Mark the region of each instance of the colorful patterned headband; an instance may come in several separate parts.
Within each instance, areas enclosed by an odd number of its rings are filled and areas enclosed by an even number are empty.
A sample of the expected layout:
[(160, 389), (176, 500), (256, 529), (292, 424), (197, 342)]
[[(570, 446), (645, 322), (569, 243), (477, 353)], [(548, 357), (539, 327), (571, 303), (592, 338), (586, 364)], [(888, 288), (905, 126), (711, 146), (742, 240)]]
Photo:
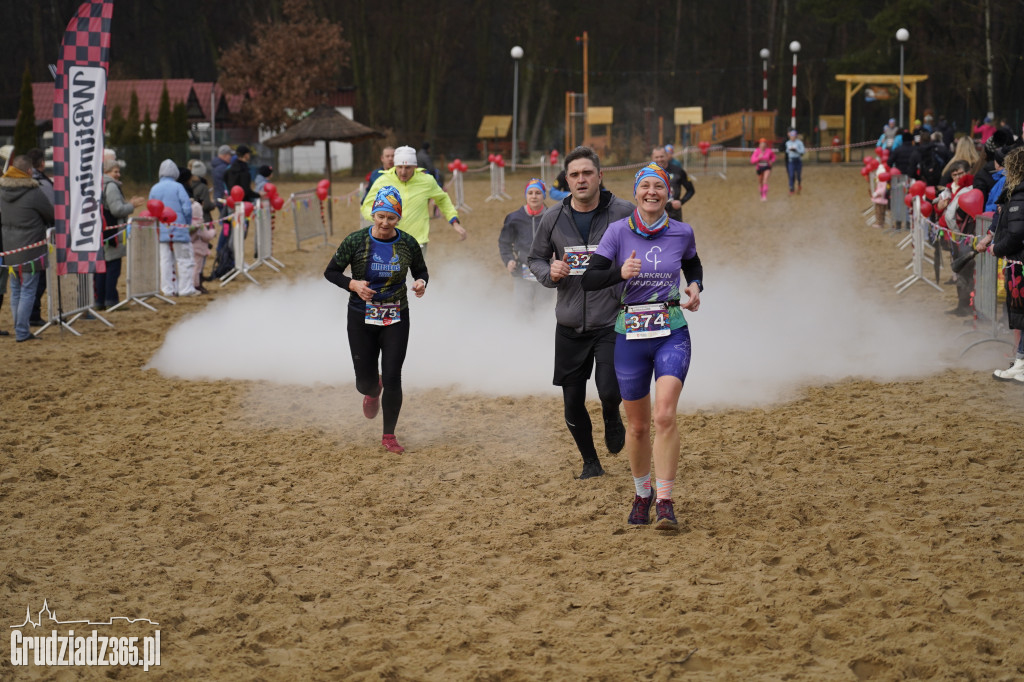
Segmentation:
[(380, 189), (376, 195), (371, 210), (371, 215), (381, 211), (393, 213), (400, 218), (402, 215), (402, 200), (399, 192), (394, 186), (385, 186)]
[(655, 177), (661, 180), (667, 190), (669, 183), (667, 172), (658, 165), (653, 162), (643, 167), (636, 173), (634, 183), (634, 195), (636, 194), (636, 190), (642, 179), (646, 177)]

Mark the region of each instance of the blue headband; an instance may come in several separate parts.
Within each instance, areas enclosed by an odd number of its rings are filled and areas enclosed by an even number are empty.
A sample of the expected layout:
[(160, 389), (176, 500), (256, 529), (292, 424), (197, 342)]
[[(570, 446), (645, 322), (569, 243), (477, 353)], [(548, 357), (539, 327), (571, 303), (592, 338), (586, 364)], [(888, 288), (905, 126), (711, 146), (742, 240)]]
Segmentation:
[(528, 192), (532, 188), (536, 188), (540, 190), (544, 198), (546, 199), (546, 187), (542, 180), (536, 178), (532, 178), (526, 186), (525, 191)]
[(378, 191), (372, 204), (371, 215), (381, 211), (393, 213), (401, 219), (402, 213), (402, 200), (399, 192), (394, 186), (385, 186)]
[(663, 183), (666, 189), (670, 186), (667, 174), (660, 166), (653, 162), (641, 168), (636, 174), (634, 182), (634, 196), (640, 182), (646, 177), (656, 177)]

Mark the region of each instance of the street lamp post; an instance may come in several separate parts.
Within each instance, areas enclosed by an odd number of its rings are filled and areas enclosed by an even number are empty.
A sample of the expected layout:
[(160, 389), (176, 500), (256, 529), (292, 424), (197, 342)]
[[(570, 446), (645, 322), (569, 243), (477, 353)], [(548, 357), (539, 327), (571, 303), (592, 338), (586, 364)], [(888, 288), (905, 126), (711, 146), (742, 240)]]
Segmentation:
[(896, 33), (896, 37), (900, 44), (900, 82), (899, 86), (900, 90), (899, 109), (899, 126), (902, 130), (904, 122), (904, 44), (909, 38), (909, 31), (904, 28), (900, 28)]
[(523, 57), (524, 53), (523, 48), (517, 45), (512, 48), (510, 54), (514, 61), (514, 81), (513, 104), (512, 143), (512, 150), (511, 163), (512, 171), (515, 172), (517, 163), (518, 153), (518, 141), (517, 137), (518, 131), (518, 68), (519, 60)]
[(770, 55), (770, 51), (766, 48), (762, 48), (759, 54), (763, 61), (762, 82), (763, 111), (767, 111), (768, 107), (768, 100), (767, 96), (768, 90), (768, 82), (767, 75), (768, 59)]
[(797, 77), (797, 55), (801, 48), (801, 44), (797, 41), (791, 41), (789, 48), (793, 54), (792, 90), (791, 111), (791, 122), (790, 129), (796, 129), (796, 99)]

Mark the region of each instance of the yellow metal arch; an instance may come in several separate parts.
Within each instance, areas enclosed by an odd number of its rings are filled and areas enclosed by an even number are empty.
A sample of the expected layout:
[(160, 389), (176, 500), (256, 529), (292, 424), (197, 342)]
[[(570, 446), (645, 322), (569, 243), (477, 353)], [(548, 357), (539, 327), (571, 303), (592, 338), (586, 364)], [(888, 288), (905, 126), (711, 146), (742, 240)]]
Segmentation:
[[(836, 75), (836, 80), (845, 82), (845, 135), (844, 160), (849, 162), (850, 146), (850, 135), (852, 108), (852, 97), (866, 85), (871, 84), (900, 85), (901, 75)], [(913, 121), (916, 117), (917, 84), (928, 79), (927, 75), (906, 75), (902, 76), (904, 96), (908, 97), (909, 105), (909, 112), (908, 121)]]

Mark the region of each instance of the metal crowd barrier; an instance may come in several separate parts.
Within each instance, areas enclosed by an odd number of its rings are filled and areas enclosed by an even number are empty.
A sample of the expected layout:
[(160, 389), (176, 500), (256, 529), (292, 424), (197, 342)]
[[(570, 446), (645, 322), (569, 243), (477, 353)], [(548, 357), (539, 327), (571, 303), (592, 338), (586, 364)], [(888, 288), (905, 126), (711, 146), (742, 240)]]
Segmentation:
[(890, 193), (889, 210), (891, 214), (895, 229), (900, 229), (902, 225), (908, 224), (910, 219), (908, 215), (909, 211), (905, 203), (905, 199), (910, 182), (910, 178), (902, 174), (891, 177), (890, 182)]
[(327, 228), (323, 218), (321, 203), (317, 196), (315, 189), (293, 193), (290, 197), (292, 204), (296, 238), (296, 248), (301, 250), (301, 243), (306, 240), (316, 238), (322, 239), (323, 244), (327, 245)]
[(157, 310), (146, 301), (150, 299), (156, 299), (175, 306), (176, 302), (162, 295), (160, 287), (160, 258), (157, 220), (150, 218), (129, 218), (126, 236), (127, 253), (124, 259), (126, 297), (110, 309), (112, 311), (129, 304), (140, 305), (152, 311)]
[(55, 255), (55, 228), (49, 228), (46, 233), (48, 257), (45, 273), (47, 285), (47, 322), (33, 334), (38, 335), (53, 325), (69, 331), (77, 336), (82, 335), (71, 325), (88, 314), (90, 319), (96, 319), (112, 329), (112, 324), (98, 313), (94, 307), (93, 284), (93, 275), (72, 273), (58, 275)]
[[(937, 283), (926, 278), (923, 274), (923, 264), (925, 260), (924, 249), (926, 240), (925, 233), (927, 222), (920, 213), (920, 197), (914, 197), (913, 212), (911, 216), (911, 228), (912, 260), (907, 267), (912, 269), (912, 274), (894, 285), (898, 294), (904, 293), (910, 286), (919, 281), (926, 283), (938, 290), (943, 291)], [(900, 204), (905, 206), (901, 198)]]
[(254, 208), (253, 218), (255, 230), (256, 258), (250, 269), (254, 269), (262, 264), (277, 272), (285, 266), (273, 256), (273, 235), (272, 210), (268, 202), (258, 200)]
[[(699, 148), (686, 146), (682, 151), (682, 158), (681, 162), (685, 171), (690, 175), (718, 174), (723, 180), (727, 178), (727, 152), (725, 147), (711, 147), (707, 154), (703, 154)], [(781, 169), (785, 172), (785, 161), (783, 157)]]
[[(975, 257), (975, 293), (973, 303), (976, 316), (973, 329), (960, 335), (961, 337), (979, 333), (983, 337), (972, 342), (961, 351), (961, 357), (971, 349), (981, 344), (993, 342), (1014, 346), (1013, 341), (1003, 337), (1012, 336), (1005, 324), (1000, 322), (1000, 310), (998, 302), (998, 289), (999, 259), (986, 250)], [(983, 236), (991, 229), (992, 217), (979, 215), (976, 219), (976, 236)]]
[(255, 265), (246, 263), (245, 256), (246, 219), (243, 202), (236, 202), (234, 212), (232, 216), (231, 239), (231, 246), (234, 256), (234, 268), (219, 279), (221, 287), (229, 283), (237, 277), (243, 275), (258, 286), (259, 282), (249, 273)]

